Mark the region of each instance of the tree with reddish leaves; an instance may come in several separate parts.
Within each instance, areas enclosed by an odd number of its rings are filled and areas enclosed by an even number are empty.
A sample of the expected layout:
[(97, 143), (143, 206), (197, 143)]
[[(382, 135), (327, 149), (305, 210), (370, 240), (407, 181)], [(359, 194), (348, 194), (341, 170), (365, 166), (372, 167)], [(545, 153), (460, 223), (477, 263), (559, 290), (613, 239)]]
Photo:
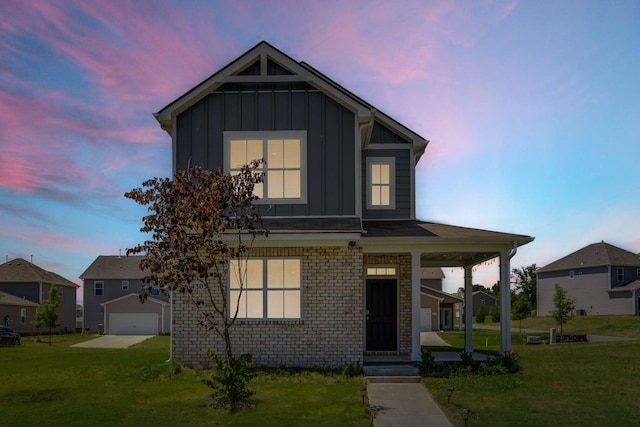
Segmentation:
[[(245, 285), (242, 281), (246, 274), (238, 274), (240, 281), (240, 294), (235, 302), (229, 301), (226, 277), (230, 260), (244, 260), (256, 236), (267, 236), (269, 232), (262, 227), (262, 220), (254, 204), (258, 197), (254, 195), (254, 188), (263, 183), (263, 173), (258, 171), (264, 161), (256, 160), (241, 168), (240, 172), (232, 175), (224, 173), (220, 170), (210, 171), (198, 167), (177, 171), (172, 180), (168, 178), (153, 178), (143, 183), (141, 187), (128, 192), (124, 196), (148, 208), (151, 213), (143, 218), (142, 232), (150, 234), (152, 239), (127, 250), (127, 254), (145, 254), (139, 266), (148, 271), (140, 297), (143, 303), (155, 283), (165, 293), (179, 293), (188, 296), (199, 315), (198, 325), (208, 331), (215, 331), (224, 341), (226, 362), (231, 365), (235, 360), (229, 331), (236, 321), (240, 296)], [(230, 312), (230, 307), (235, 307), (235, 312)], [(196, 292), (195, 286), (203, 290)], [(240, 266), (247, 264), (239, 261)]]

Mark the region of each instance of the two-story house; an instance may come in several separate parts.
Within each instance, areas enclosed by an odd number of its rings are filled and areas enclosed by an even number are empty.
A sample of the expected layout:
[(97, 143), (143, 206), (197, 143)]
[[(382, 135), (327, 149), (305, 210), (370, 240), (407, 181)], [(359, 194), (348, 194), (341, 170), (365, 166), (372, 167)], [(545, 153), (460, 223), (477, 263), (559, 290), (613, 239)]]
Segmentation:
[(555, 284), (559, 284), (567, 293), (569, 297), (575, 299), (576, 315), (640, 315), (640, 255), (625, 250), (602, 241), (587, 246), (555, 261), (544, 267), (537, 270), (537, 310), (539, 316), (548, 316), (554, 308), (553, 299)]
[(0, 321), (20, 333), (36, 333), (40, 331), (32, 324), (37, 307), (49, 298), (49, 290), (51, 286), (57, 287), (60, 300), (57, 311), (59, 332), (75, 332), (75, 318), (76, 296), (78, 285), (53, 272), (48, 271), (30, 262), (20, 258), (16, 258), (0, 265), (0, 294), (7, 294), (0, 296)]
[(139, 298), (143, 284), (141, 280), (146, 274), (139, 267), (142, 256), (98, 256), (92, 263), (79, 277), (83, 280), (84, 316), (84, 328), (89, 331), (117, 335), (153, 335), (170, 333), (170, 305), (168, 296), (160, 294), (157, 289), (153, 289), (150, 297), (142, 304)]
[[(415, 169), (429, 141), (306, 64), (297, 61), (263, 41), (155, 114), (161, 126), (172, 138), (174, 171), (194, 166), (231, 172), (252, 159), (265, 158), (265, 183), (258, 189), (259, 203), (270, 236), (254, 241), (246, 267), (250, 282), (241, 299), (238, 320), (231, 331), (235, 353), (251, 353), (257, 365), (334, 366), (366, 361), (368, 355), (390, 355), (411, 360), (420, 360), (421, 267), (465, 267), (466, 298), (471, 305), (472, 266), (498, 256), (501, 260), (501, 283), (509, 283), (509, 261), (519, 246), (533, 241), (529, 236), (480, 230), (422, 221), (415, 218)], [(197, 327), (197, 314), (181, 295), (172, 296), (172, 358), (189, 365), (208, 365), (203, 349), (221, 352), (224, 344), (214, 335)], [(510, 349), (509, 321), (503, 323), (502, 350)], [(239, 291), (231, 276), (228, 291), (233, 302)], [(504, 309), (509, 310), (509, 289), (505, 286)], [(470, 327), (466, 334), (466, 349), (472, 350)]]

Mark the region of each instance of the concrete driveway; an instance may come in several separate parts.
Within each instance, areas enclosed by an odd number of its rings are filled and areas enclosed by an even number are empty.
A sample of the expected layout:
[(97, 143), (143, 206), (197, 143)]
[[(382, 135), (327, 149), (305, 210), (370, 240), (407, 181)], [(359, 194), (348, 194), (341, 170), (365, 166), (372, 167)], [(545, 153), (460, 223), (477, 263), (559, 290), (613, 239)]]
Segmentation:
[(128, 348), (145, 340), (153, 337), (153, 335), (105, 335), (80, 343), (72, 345), (71, 347), (90, 348), (110, 348), (119, 349)]

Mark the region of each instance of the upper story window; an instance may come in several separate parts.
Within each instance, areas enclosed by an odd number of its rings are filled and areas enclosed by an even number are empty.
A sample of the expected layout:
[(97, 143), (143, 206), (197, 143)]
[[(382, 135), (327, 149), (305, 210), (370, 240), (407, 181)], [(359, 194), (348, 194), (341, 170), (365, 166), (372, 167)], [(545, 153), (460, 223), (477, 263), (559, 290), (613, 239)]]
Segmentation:
[(263, 159), (267, 162), (263, 165), (264, 177), (264, 183), (255, 187), (254, 191), (255, 195), (261, 198), (257, 203), (306, 203), (306, 178), (307, 174), (306, 159), (306, 131), (229, 131), (224, 133), (225, 169), (233, 174), (238, 172), (242, 166), (256, 159)]
[(624, 268), (622, 267), (617, 267), (617, 281), (619, 282), (623, 282), (624, 280)]
[(237, 307), (237, 318), (260, 320), (264, 319), (283, 320), (297, 320), (302, 318), (302, 285), (301, 260), (297, 258), (268, 258), (264, 259), (249, 259), (245, 261), (231, 260), (229, 273), (230, 293), (230, 316), (234, 315)]
[(127, 280), (123, 280), (122, 283), (122, 290), (128, 290), (129, 288), (129, 281)]
[(575, 274), (575, 271), (574, 270), (570, 270), (569, 272), (569, 276), (570, 278), (574, 278)]
[(637, 268), (637, 277), (640, 278), (640, 268)]
[(104, 282), (102, 281), (95, 281), (94, 284), (94, 295), (97, 296), (103, 296), (104, 294)]
[(395, 209), (395, 158), (391, 157), (368, 157), (366, 160), (367, 174), (367, 209)]
[(63, 297), (63, 287), (61, 286), (59, 286), (57, 287), (59, 299), (62, 299)]

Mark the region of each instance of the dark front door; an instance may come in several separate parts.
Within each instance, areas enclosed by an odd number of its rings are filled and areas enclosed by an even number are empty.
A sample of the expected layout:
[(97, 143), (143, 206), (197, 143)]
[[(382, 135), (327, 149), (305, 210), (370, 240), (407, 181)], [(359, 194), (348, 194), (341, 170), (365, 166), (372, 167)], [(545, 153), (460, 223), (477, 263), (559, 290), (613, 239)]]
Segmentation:
[(366, 279), (366, 351), (397, 351), (397, 279)]

